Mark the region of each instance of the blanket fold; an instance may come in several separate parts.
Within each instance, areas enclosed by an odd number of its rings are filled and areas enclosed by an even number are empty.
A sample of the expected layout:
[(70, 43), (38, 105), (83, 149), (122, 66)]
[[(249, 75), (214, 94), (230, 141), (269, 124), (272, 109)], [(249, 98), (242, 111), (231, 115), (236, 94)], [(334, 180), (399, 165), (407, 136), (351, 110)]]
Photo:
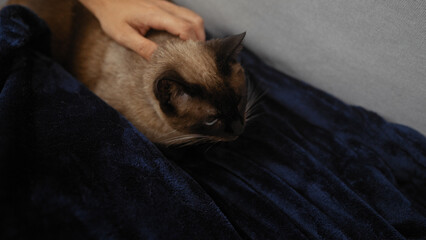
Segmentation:
[(0, 11), (0, 183), (1, 211), (0, 239), (48, 238), (53, 239), (336, 239), (426, 239), (426, 138), (411, 128), (388, 122), (376, 114), (360, 107), (348, 105), (320, 90), (287, 76), (268, 66), (246, 49), (242, 51), (240, 58), (248, 76), (265, 94), (257, 109), (259, 116), (249, 123), (244, 134), (237, 141), (209, 146), (195, 146), (161, 151), (121, 115), (96, 96), (57, 64), (49, 58), (49, 31), (45, 23), (29, 10), (19, 6), (9, 6)]

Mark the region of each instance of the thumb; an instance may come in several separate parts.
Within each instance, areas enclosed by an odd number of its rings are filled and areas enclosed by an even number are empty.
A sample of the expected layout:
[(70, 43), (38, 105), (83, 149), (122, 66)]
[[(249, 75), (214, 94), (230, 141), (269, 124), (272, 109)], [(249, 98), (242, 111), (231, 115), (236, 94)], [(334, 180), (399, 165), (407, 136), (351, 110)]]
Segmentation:
[(149, 60), (154, 52), (157, 48), (157, 44), (150, 40), (142, 36), (139, 32), (129, 25), (124, 25), (120, 31), (120, 36), (115, 39), (118, 43), (132, 50), (140, 55), (147, 60)]

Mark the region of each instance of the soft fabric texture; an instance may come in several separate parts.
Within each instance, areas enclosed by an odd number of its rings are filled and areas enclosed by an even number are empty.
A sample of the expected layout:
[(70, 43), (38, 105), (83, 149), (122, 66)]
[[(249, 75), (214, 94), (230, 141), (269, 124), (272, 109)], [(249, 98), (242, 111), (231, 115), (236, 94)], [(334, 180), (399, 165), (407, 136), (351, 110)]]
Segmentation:
[(426, 0), (377, 0), (371, 1), (337, 0), (318, 0), (312, 1), (290, 0), (270, 0), (266, 1), (248, 0), (217, 0), (213, 1), (197, 0), (173, 0), (177, 3), (192, 9), (204, 18), (206, 27), (217, 36), (237, 33), (247, 31), (245, 43), (256, 54), (276, 68), (332, 94), (349, 103), (368, 108), (395, 122), (403, 123), (426, 135)]
[(347, 105), (335, 98), (300, 81), (290, 78), (268, 66), (247, 50), (242, 51), (241, 60), (249, 78), (262, 90), (266, 92), (258, 108), (259, 117), (248, 125), (244, 134), (235, 142), (168, 150), (163, 153), (132, 126), (125, 118), (93, 94), (60, 66), (49, 59), (49, 32), (44, 22), (23, 7), (11, 6), (0, 11), (0, 178), (1, 214), (0, 239), (277, 239), (422, 239), (426, 237), (426, 201), (425, 197), (426, 175), (426, 137), (407, 127), (387, 122), (374, 113), (361, 108)]

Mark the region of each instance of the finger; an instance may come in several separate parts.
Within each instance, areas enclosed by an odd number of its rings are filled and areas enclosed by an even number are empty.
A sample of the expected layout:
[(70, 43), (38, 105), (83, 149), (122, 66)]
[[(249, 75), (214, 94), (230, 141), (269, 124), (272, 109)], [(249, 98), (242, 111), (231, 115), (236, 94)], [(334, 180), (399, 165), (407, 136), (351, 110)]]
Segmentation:
[(138, 31), (133, 28), (129, 25), (126, 24), (120, 29), (121, 35), (114, 38), (119, 43), (139, 54), (147, 60), (149, 60), (154, 52), (157, 48), (157, 44), (139, 34)]
[(163, 30), (175, 35), (179, 36), (181, 39), (186, 40), (190, 39), (194, 40), (198, 40), (198, 38), (193, 25), (189, 22), (183, 19), (170, 14), (166, 11), (162, 10), (154, 14), (150, 17), (147, 23), (150, 27), (159, 30)]
[(203, 41), (205, 40), (205, 35), (204, 22), (203, 18), (194, 12), (186, 8), (179, 6), (167, 1), (158, 1), (157, 3), (167, 11), (172, 14), (181, 18), (193, 24), (194, 26), (197, 37), (198, 40)]

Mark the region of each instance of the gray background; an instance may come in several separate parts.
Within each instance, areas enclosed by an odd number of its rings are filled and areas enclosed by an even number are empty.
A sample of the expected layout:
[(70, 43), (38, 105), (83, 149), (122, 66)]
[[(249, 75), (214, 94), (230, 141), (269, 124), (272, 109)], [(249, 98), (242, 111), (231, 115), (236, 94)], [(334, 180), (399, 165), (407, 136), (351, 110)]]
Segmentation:
[(175, 2), (192, 9), (204, 18), (206, 28), (215, 35), (219, 36), (247, 31), (245, 45), (279, 70), (307, 82), (336, 96), (348, 103), (361, 106), (377, 112), (390, 121), (405, 124), (426, 134), (426, 1), (422, 0), (272, 0), (265, 1), (245, 0), (225, 1), (221, 0), (176, 0)]
[(351, 104), (363, 106), (380, 114), (391, 121), (408, 125), (426, 135), (426, 1), (422, 0), (272, 0), (265, 1), (247, 0), (227, 1), (223, 0), (178, 0), (174, 2), (193, 9), (205, 19), (206, 28), (216, 36), (220, 36), (247, 31), (246, 46), (255, 52), (271, 65), (284, 72), (324, 90)]

